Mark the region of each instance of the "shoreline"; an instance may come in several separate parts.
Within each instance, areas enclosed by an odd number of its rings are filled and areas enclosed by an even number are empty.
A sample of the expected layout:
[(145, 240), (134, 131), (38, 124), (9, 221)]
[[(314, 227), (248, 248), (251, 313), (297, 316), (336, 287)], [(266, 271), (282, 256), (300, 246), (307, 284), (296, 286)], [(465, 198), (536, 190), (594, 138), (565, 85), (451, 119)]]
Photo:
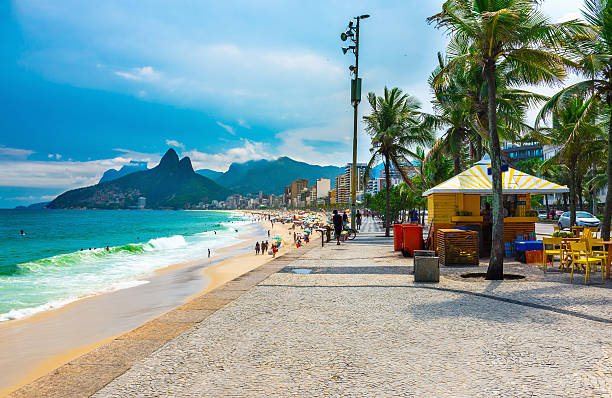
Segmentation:
[[(0, 375), (0, 396), (10, 393), (80, 356), (110, 341), (116, 337), (145, 323), (243, 274), (264, 264), (273, 259), (269, 254), (256, 256), (252, 253), (251, 242), (262, 240), (257, 234), (271, 229), (267, 221), (254, 222), (250, 225), (257, 226), (256, 230), (240, 236), (241, 242), (215, 251), (213, 257), (200, 259), (172, 265), (155, 270), (152, 274), (138, 280), (149, 280), (149, 283), (133, 287), (85, 297), (62, 307), (42, 312), (23, 319), (8, 321), (6, 325), (0, 325), (0, 352), (10, 355), (11, 350), (19, 355), (19, 345), (24, 343), (21, 339), (24, 329), (29, 332), (30, 346), (25, 358), (20, 358), (21, 366), (6, 367), (14, 370), (7, 381), (7, 375)], [(127, 309), (126, 312), (132, 315), (128, 322), (119, 315), (118, 319), (124, 323), (113, 328), (107, 325), (113, 322), (113, 314), (117, 318), (116, 310), (109, 309), (109, 303), (120, 304), (128, 300), (141, 300), (141, 304), (147, 304), (147, 297), (152, 295), (150, 290), (161, 290), (155, 285), (165, 285), (160, 289), (167, 292), (170, 287), (176, 288), (176, 279), (189, 279), (195, 285), (188, 289), (190, 294), (174, 293), (174, 299), (170, 305), (158, 306), (144, 313), (134, 314), (133, 310)], [(87, 337), (74, 340), (69, 336), (60, 337), (61, 343), (52, 345), (56, 348), (45, 354), (35, 355), (38, 348), (48, 348), (45, 331), (50, 328), (56, 333), (61, 334), (75, 324), (75, 319), (84, 316), (96, 326), (89, 326), (93, 333)], [(273, 231), (275, 235), (281, 234), (285, 239), (291, 236), (287, 225), (275, 224)], [(284, 244), (276, 255), (280, 255), (293, 250), (293, 244)], [(15, 342), (13, 350), (7, 349), (10, 339), (2, 338), (3, 334), (13, 338)], [(86, 341), (85, 345), (76, 342)], [(73, 322), (65, 322), (66, 318)]]

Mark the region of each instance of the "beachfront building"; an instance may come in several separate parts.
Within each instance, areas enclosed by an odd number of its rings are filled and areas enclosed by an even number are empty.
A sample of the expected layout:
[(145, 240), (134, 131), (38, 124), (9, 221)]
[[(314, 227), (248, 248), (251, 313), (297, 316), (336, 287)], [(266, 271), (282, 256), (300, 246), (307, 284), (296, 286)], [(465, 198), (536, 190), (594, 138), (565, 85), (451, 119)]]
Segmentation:
[(328, 197), (329, 192), (331, 188), (331, 180), (327, 178), (321, 178), (317, 180), (315, 185), (316, 189), (316, 198), (319, 199)]
[(138, 209), (144, 209), (146, 206), (146, 198), (141, 196), (141, 197), (138, 198)]
[(329, 203), (332, 204), (336, 204), (336, 189), (331, 189), (329, 192)]
[[(365, 171), (368, 165), (364, 163), (357, 163), (357, 187), (356, 191), (363, 193), (364, 189), (364, 181)], [(344, 179), (346, 187), (349, 193), (349, 200), (344, 203), (349, 203), (350, 199), (351, 182), (352, 174), (352, 163), (347, 163), (345, 167)]]
[(336, 203), (348, 203), (350, 190), (347, 187), (345, 176), (346, 175), (342, 174), (335, 177), (335, 199)]
[(522, 161), (527, 161), (533, 159), (540, 160), (544, 160), (544, 149), (542, 144), (538, 142), (533, 142), (524, 144), (520, 144), (509, 142), (504, 142), (502, 150), (513, 162)]

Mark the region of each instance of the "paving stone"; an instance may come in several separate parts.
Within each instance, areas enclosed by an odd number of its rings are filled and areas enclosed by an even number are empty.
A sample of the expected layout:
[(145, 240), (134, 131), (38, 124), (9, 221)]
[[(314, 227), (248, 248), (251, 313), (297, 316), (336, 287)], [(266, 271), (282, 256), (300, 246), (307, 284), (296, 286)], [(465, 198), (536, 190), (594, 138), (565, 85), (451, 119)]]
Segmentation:
[(195, 322), (191, 323), (187, 322), (163, 322), (151, 321), (138, 328), (117, 338), (120, 339), (128, 339), (151, 340), (169, 340), (176, 337), (185, 331), (191, 328), (195, 325)]
[(165, 342), (164, 340), (154, 339), (156, 340), (126, 339), (116, 339), (111, 342), (95, 349), (71, 362), (70, 364), (85, 365), (103, 364), (112, 365), (130, 365), (144, 358), (162, 346)]
[(49, 374), (22, 388), (9, 395), (12, 398), (44, 398), (77, 398), (88, 397), (103, 387), (118, 376), (126, 371), (130, 367), (123, 365), (119, 366), (99, 364), (101, 365), (65, 365), (57, 369)]
[(175, 309), (155, 318), (155, 321), (160, 322), (185, 322), (194, 323), (199, 322), (205, 319), (215, 311), (213, 310), (195, 310), (179, 309)]

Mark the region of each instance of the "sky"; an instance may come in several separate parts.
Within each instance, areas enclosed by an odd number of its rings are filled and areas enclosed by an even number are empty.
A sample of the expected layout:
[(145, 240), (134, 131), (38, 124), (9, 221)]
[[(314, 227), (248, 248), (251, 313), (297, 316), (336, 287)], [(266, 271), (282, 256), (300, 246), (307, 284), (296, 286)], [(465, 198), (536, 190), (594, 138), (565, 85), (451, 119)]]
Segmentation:
[[(427, 80), (447, 42), (446, 33), (427, 24), (425, 19), (440, 10), (443, 0), (331, 1), (268, 0), (264, 1), (147, 0), (140, 1), (18, 0), (0, 2), (0, 209), (49, 200), (68, 189), (95, 184), (106, 169), (121, 167), (131, 160), (146, 161), (152, 168), (170, 146), (182, 156), (190, 156), (195, 169), (206, 168), (225, 172), (231, 163), (284, 156), (314, 164), (343, 165), (352, 159), (353, 109), (349, 102), (351, 54), (342, 55), (340, 36), (353, 16), (369, 13), (371, 17), (361, 23), (359, 71), (363, 81), (363, 95), (372, 91), (380, 95), (384, 87), (397, 87), (421, 100), (423, 110), (431, 111)], [(580, 17), (581, 2), (574, 0), (545, 0), (541, 8), (554, 21)], [(358, 162), (369, 160), (369, 137), (359, 125)], [(360, 117), (369, 112), (366, 101), (359, 106)], [(555, 89), (540, 89), (544, 93), (553, 93)]]

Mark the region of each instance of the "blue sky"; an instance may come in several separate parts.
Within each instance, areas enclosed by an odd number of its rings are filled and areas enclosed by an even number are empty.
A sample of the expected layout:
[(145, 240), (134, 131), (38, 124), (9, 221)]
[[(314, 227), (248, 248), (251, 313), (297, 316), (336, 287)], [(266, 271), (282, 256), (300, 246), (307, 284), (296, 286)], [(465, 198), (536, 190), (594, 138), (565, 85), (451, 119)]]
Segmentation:
[[(362, 22), (360, 72), (364, 80), (364, 91), (381, 92), (384, 86), (397, 86), (420, 99), (424, 109), (430, 110), (426, 79), (436, 63), (436, 52), (445, 49), (446, 34), (425, 23), (425, 18), (440, 10), (442, 0), (366, 1), (186, 1), (135, 1), (19, 0), (0, 3), (0, 208), (48, 200), (67, 189), (95, 183), (106, 169), (117, 168), (131, 160), (145, 160), (153, 167), (169, 146), (192, 158), (195, 167), (225, 171), (231, 162), (285, 156), (317, 164), (344, 164), (351, 159), (352, 109), (348, 101), (349, 78), (348, 67), (354, 58), (341, 52), (339, 36), (352, 16), (368, 13), (373, 17)], [(569, 0), (547, 0), (542, 8), (555, 20), (578, 16), (580, 2)], [(367, 161), (368, 136), (360, 131), (359, 161)], [(361, 104), (360, 113), (367, 113), (367, 104)]]

